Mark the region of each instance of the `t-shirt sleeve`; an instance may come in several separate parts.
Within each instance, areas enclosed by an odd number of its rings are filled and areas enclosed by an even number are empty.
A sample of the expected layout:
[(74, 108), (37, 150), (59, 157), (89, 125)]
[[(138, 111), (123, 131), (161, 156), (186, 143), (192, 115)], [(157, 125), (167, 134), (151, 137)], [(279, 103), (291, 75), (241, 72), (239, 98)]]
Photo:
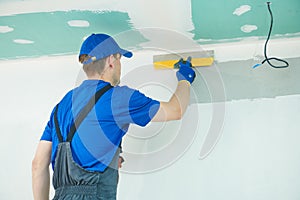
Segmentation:
[(47, 124), (41, 137), (40, 140), (52, 141), (52, 133), (54, 126), (53, 122), (54, 108), (51, 114), (50, 118)]
[(160, 102), (151, 98), (146, 96), (142, 93), (137, 90), (135, 90), (132, 95), (130, 99), (129, 108), (130, 115), (134, 123), (141, 126), (145, 126), (150, 122), (157, 112), (160, 106)]
[(157, 112), (160, 106), (160, 102), (149, 97), (148, 97), (139, 91), (129, 88), (126, 85), (121, 87), (116, 87), (112, 98), (113, 104), (112, 108), (115, 121), (118, 123), (125, 124), (131, 123), (136, 124), (140, 126), (146, 126), (150, 122)]

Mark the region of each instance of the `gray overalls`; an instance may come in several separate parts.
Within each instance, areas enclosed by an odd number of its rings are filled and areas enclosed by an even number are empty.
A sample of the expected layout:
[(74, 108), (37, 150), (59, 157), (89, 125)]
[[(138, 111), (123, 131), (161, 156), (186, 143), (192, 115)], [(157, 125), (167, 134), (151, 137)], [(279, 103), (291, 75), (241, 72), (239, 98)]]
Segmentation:
[(113, 86), (108, 85), (98, 91), (83, 110), (82, 110), (68, 133), (66, 141), (64, 141), (58, 124), (57, 116), (58, 104), (54, 114), (54, 118), (56, 131), (59, 141), (55, 162), (53, 177), (53, 184), (55, 191), (55, 195), (53, 200), (93, 200), (97, 199), (102, 200), (116, 200), (116, 192), (118, 180), (118, 172), (117, 167), (119, 154), (119, 150), (115, 155), (114, 158), (109, 167), (106, 168), (104, 172), (95, 172), (87, 171), (76, 163), (73, 158), (70, 144), (76, 131), (76, 127), (78, 127), (95, 103), (106, 91)]

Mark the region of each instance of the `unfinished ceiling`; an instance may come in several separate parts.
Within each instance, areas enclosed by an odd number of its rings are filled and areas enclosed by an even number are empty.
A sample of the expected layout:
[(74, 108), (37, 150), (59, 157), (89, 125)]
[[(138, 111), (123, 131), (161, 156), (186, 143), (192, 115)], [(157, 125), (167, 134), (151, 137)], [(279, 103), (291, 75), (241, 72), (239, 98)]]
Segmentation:
[[(122, 37), (118, 39), (122, 46), (133, 49), (142, 47), (145, 42), (154, 40), (174, 42), (174, 40), (167, 38), (162, 34), (145, 34), (144, 29), (151, 28), (172, 31), (180, 34), (199, 44), (209, 44), (240, 41), (249, 38), (265, 39), (270, 25), (270, 16), (268, 12), (266, 2), (259, 0), (252, 1), (246, 0), (239, 1), (231, 0), (222, 2), (218, 1), (193, 0), (189, 1), (179, 0), (169, 0), (163, 1), (153, 0), (149, 2), (134, 0), (127, 1), (107, 0), (102, 2), (94, 0), (90, 1), (74, 0), (59, 1), (23, 0), (0, 0), (0, 60), (30, 57), (36, 57), (54, 55), (76, 54), (84, 37), (93, 32), (102, 32), (117, 36), (122, 33)], [(273, 0), (271, 6), (274, 17), (274, 24), (272, 37), (279, 38), (300, 37), (300, 0)]]

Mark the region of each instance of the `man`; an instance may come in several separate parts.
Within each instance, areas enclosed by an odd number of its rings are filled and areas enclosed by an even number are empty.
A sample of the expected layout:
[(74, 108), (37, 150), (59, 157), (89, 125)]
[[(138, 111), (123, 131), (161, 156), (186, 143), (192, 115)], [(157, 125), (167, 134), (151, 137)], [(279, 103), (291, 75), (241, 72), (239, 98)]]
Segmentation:
[[(78, 87), (68, 92), (53, 110), (44, 132), (38, 145), (35, 156), (32, 162), (32, 183), (34, 199), (39, 200), (49, 199), (49, 191), (50, 183), (49, 166), (52, 162), (53, 171), (53, 185), (55, 189), (55, 199), (90, 199), (115, 200), (118, 180), (118, 162), (121, 140), (128, 130), (129, 124), (133, 123), (142, 126), (147, 125), (150, 121), (157, 122), (162, 121), (177, 120), (182, 117), (189, 103), (190, 86), (195, 77), (195, 72), (191, 67), (190, 60), (185, 61), (179, 61), (180, 68), (177, 72), (178, 84), (175, 92), (168, 102), (161, 102), (147, 97), (139, 91), (123, 86), (118, 86), (120, 81), (121, 65), (120, 60), (122, 56), (130, 58), (132, 53), (119, 47), (113, 38), (105, 34), (91, 34), (83, 43), (80, 50), (79, 59), (88, 78)], [(96, 101), (96, 94), (101, 93)]]

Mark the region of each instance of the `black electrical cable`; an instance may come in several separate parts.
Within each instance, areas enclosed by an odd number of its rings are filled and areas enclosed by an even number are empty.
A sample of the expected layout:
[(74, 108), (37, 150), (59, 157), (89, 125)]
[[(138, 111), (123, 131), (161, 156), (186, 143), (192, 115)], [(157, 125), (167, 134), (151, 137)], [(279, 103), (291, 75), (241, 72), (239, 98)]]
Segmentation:
[[(289, 66), (289, 63), (287, 61), (274, 57), (268, 58), (267, 55), (267, 44), (270, 38), (273, 26), (273, 16), (270, 6), (270, 2), (267, 2), (268, 11), (269, 11), (271, 18), (271, 22), (269, 31), (267, 39), (264, 46), (264, 55), (265, 59), (263, 60), (261, 64), (264, 64), (266, 61), (271, 67), (276, 68), (285, 68)], [(282, 62), (286, 65), (279, 66), (276, 66), (271, 63), (270, 60), (276, 60), (280, 62)]]

